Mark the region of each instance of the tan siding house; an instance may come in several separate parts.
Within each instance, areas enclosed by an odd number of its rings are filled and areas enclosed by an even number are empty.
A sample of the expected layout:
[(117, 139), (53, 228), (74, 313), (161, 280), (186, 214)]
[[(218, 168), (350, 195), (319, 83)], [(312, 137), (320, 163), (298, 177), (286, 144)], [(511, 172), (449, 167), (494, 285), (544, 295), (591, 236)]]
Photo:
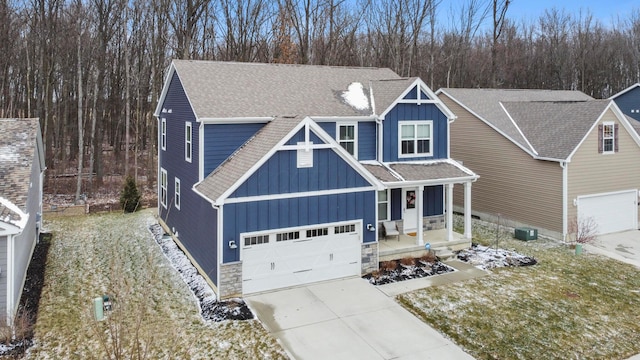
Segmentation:
[[(577, 217), (588, 217), (596, 220), (602, 233), (634, 228), (638, 226), (637, 191), (640, 186), (640, 138), (613, 102), (609, 100), (596, 100), (578, 91), (463, 89), (440, 89), (437, 95), (457, 117), (451, 126), (451, 158), (461, 162), (481, 177), (473, 186), (473, 214), (484, 218), (494, 219), (498, 215), (520, 225), (538, 228), (540, 233), (562, 239), (567, 236), (569, 223)], [(618, 212), (618, 205), (631, 212), (629, 201), (633, 202), (635, 221), (620, 221), (607, 214)], [(462, 204), (464, 194), (459, 191), (454, 194), (454, 205)], [(608, 206), (609, 211), (599, 211)]]

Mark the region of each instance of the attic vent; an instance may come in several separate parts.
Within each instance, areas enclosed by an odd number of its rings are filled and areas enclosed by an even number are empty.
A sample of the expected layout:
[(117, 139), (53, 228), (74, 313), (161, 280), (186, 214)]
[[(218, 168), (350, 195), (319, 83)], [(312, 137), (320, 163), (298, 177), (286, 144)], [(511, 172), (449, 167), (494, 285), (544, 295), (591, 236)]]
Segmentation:
[[(297, 152), (297, 168), (308, 168), (313, 167), (313, 151), (311, 147), (306, 147), (304, 142), (299, 142)], [(313, 143), (310, 141), (309, 145)]]

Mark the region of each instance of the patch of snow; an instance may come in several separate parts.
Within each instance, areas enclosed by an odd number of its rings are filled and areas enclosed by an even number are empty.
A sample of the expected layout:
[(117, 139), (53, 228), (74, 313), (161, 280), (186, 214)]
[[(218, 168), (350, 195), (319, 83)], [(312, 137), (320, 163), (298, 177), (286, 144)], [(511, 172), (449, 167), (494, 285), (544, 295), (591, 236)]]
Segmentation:
[(180, 248), (176, 244), (171, 237), (164, 234), (164, 229), (157, 223), (149, 226), (149, 230), (153, 235), (155, 240), (160, 246), (164, 254), (183, 280), (189, 287), (197, 301), (202, 317), (206, 320), (218, 322), (232, 319), (237, 320), (254, 319), (255, 315), (251, 311), (246, 305), (242, 299), (234, 299), (224, 302), (218, 302), (215, 293), (206, 281), (198, 272), (191, 262)]
[(513, 251), (502, 249), (496, 249), (480, 245), (473, 245), (470, 249), (464, 250), (457, 253), (457, 258), (461, 260), (469, 263), (480, 269), (487, 270), (500, 267), (515, 266), (521, 266), (534, 265), (538, 262), (533, 258), (522, 255)]
[(343, 92), (342, 97), (346, 102), (350, 106), (358, 110), (365, 110), (369, 109), (369, 101), (367, 97), (364, 92), (364, 88), (362, 84), (363, 83), (355, 82), (349, 85), (347, 91)]

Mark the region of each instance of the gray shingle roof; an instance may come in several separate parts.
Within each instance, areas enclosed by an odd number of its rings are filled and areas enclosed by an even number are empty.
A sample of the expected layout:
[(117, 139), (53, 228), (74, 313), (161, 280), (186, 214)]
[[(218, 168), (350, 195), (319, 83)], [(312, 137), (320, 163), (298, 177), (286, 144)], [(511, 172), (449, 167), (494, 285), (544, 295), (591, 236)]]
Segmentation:
[(451, 88), (443, 88), (442, 91), (446, 93), (468, 108), (501, 131), (509, 137), (525, 148), (530, 149), (526, 141), (501, 107), (501, 102), (538, 101), (580, 101), (593, 100), (593, 98), (579, 91), (557, 90), (513, 89), (473, 89)]
[[(8, 200), (23, 210), (26, 210), (28, 195), (30, 184), (30, 177), (33, 162), (37, 155), (37, 138), (39, 123), (39, 119), (0, 119), (0, 196)], [(0, 204), (0, 221), (11, 220), (19, 220), (19, 215)]]
[(363, 84), (365, 96), (369, 97), (370, 82), (375, 80), (400, 78), (392, 70), (384, 68), (363, 68), (299, 65), (178, 60), (174, 60), (173, 64), (194, 110), (198, 118), (261, 117), (284, 116), (347, 116), (372, 115), (371, 107), (363, 112), (347, 104), (341, 96), (354, 81)]
[(567, 159), (610, 103), (610, 100), (589, 100), (591, 101), (567, 102), (507, 102), (503, 104), (506, 110), (511, 116), (540, 157), (559, 159)]
[(384, 183), (400, 182), (405, 181), (415, 181), (446, 180), (451, 179), (475, 177), (477, 175), (469, 170), (457, 165), (451, 160), (438, 160), (416, 163), (403, 162), (383, 164), (371, 161), (362, 163), (366, 170), (373, 174), (379, 180)]
[(302, 118), (275, 118), (261, 129), (251, 138), (219, 166), (199, 184), (195, 188), (208, 198), (215, 201), (228, 189), (232, 186), (256, 164), (288, 134), (292, 130), (301, 122)]
[(395, 100), (414, 82), (419, 78), (412, 77), (414, 78), (402, 78), (379, 80), (372, 81), (371, 86), (373, 90), (375, 105), (376, 114), (382, 114), (388, 107), (392, 105)]

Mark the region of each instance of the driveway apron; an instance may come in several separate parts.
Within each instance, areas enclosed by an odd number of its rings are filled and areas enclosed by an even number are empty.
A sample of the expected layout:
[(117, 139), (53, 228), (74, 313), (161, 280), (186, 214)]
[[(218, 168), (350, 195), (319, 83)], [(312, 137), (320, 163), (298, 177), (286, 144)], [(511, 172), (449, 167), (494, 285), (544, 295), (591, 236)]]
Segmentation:
[(586, 245), (586, 249), (594, 253), (598, 253), (615, 259), (624, 262), (640, 267), (640, 230), (632, 230), (628, 231), (603, 235), (599, 235), (597, 239), (591, 244)]
[(290, 356), (295, 359), (474, 359), (432, 328), (418, 319), (393, 300), (363, 279), (359, 278), (347, 278), (245, 297), (246, 301), (267, 328), (281, 343)]

